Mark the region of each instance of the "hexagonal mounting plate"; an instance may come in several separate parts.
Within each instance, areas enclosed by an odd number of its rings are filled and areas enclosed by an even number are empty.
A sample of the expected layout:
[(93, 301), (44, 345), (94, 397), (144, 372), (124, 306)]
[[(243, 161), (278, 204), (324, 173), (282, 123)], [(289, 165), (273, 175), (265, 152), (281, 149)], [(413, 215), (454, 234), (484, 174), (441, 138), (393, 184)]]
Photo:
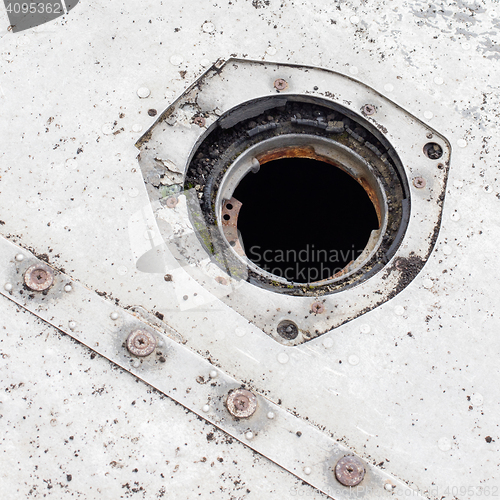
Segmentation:
[[(431, 253), (438, 235), (450, 162), (451, 146), (444, 137), (376, 91), (350, 77), (319, 68), (235, 59), (215, 64), (162, 114), (136, 145), (141, 151), (139, 161), (150, 199), (166, 244), (164, 250), (171, 253), (205, 289), (283, 345), (295, 345), (303, 343), (368, 312), (398, 294), (416, 277)], [(317, 298), (290, 296), (273, 292), (226, 275), (212, 262), (196, 236), (188, 214), (185, 196), (181, 195), (174, 210), (159, 201), (171, 191), (169, 187), (183, 185), (185, 173), (195, 150), (204, 139), (223, 119), (223, 126), (228, 127), (242, 119), (233, 111), (246, 102), (277, 95), (274, 83), (279, 78), (286, 80), (289, 86), (279, 94), (284, 97), (302, 95), (319, 98), (342, 106), (357, 115), (366, 103), (374, 104), (377, 111), (373, 116), (364, 116), (391, 144), (399, 155), (407, 178), (424, 177), (427, 182), (424, 189), (410, 188), (410, 210), (408, 226), (400, 246), (386, 266), (369, 279), (351, 288), (320, 297), (325, 309), (320, 314), (311, 313), (311, 307)], [(283, 320), (291, 320), (299, 326), (300, 334), (293, 340), (285, 340), (277, 334), (277, 325)], [(433, 141), (441, 146), (443, 154), (439, 161), (429, 159), (422, 151), (431, 133)], [(194, 117), (205, 116), (205, 124), (194, 123)], [(162, 173), (162, 183), (158, 183), (158, 168)]]

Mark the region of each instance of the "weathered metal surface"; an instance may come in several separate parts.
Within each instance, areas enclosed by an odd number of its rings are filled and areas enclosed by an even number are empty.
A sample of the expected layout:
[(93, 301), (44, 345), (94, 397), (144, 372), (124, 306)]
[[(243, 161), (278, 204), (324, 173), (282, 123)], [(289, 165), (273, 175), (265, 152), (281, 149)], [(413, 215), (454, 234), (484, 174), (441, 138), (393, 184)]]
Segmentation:
[[(49, 268), (45, 264), (26, 252), (19, 253), (19, 248), (0, 237), (0, 266), (4, 271), (4, 277), (11, 286), (0, 290), (3, 295), (50, 324), (63, 331), (162, 392), (189, 409), (328, 495), (335, 490), (335, 498), (351, 498), (351, 490), (337, 486), (331, 463), (347, 452), (346, 448), (324, 433), (263, 397), (241, 387), (242, 383), (233, 379), (201, 357), (174, 341), (161, 330), (154, 330), (139, 317), (117, 309), (116, 305), (108, 302), (60, 272), (50, 271), (54, 281), (50, 292), (40, 295), (27, 295), (23, 287), (23, 275), (32, 268)], [(384, 487), (386, 480), (397, 481), (381, 470), (367, 464), (369, 473), (363, 485), (362, 496), (368, 499), (390, 498)], [(398, 482), (402, 495), (409, 490), (404, 483)], [(16, 259), (16, 255), (24, 255), (22, 260)]]
[[(498, 140), (499, 4), (491, 0), (430, 5), (423, 1), (282, 3), (262, 1), (200, 4), (186, 15), (186, 1), (143, 3), (125, 2), (79, 2), (68, 16), (17, 35), (7, 31), (7, 16), (1, 28), (0, 134), (2, 138), (0, 193), (0, 233), (50, 260), (50, 264), (125, 308), (141, 304), (156, 322), (182, 333), (184, 344), (237, 379), (251, 380), (256, 391), (323, 428), (371, 464), (376, 464), (431, 499), (497, 498), (499, 445), (498, 308), (500, 281), (497, 268), (499, 232)], [(369, 85), (448, 138), (454, 153), (438, 241), (424, 269), (403, 292), (378, 308), (299, 348), (282, 347), (192, 282), (175, 261), (158, 261), (158, 224), (153, 215), (132, 144), (154, 123), (147, 109), (162, 110), (223, 55), (324, 67)], [(2, 296), (1, 310), (2, 451), (6, 451), (0, 472), (3, 498), (15, 500), (27, 498), (165, 497), (182, 498), (326, 498), (323, 494), (247, 448), (125, 372)], [(181, 179), (175, 165), (161, 162), (170, 179)], [(400, 267), (410, 274), (415, 265), (411, 257), (402, 259)], [(416, 197), (429, 198), (428, 187), (414, 191)], [(200, 127), (181, 116), (187, 130)], [(149, 251), (156, 261), (137, 260)], [(75, 327), (87, 317), (71, 318)], [(257, 306), (266, 311), (270, 301)], [(427, 179), (427, 171), (414, 173)]]

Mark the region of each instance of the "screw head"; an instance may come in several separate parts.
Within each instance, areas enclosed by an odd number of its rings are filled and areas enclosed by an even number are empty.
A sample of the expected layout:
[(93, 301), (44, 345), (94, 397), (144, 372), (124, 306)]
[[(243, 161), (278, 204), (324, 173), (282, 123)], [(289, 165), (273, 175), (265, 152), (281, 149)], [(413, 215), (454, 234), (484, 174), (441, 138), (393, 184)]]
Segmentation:
[(315, 314), (321, 314), (324, 312), (325, 308), (324, 309), (324, 304), (320, 302), (314, 302), (311, 307), (311, 312)]
[(337, 462), (335, 469), (335, 474), (338, 481), (345, 486), (356, 486), (363, 480), (365, 473), (365, 468), (363, 462), (358, 458), (354, 456), (345, 456)]
[(166, 199), (166, 206), (169, 208), (173, 208), (178, 204), (178, 200), (175, 196), (171, 196)]
[(416, 188), (421, 189), (425, 187), (426, 185), (426, 180), (422, 177), (415, 177), (413, 180), (413, 184)]
[(44, 264), (40, 263), (32, 266), (28, 268), (24, 275), (24, 280), (26, 285), (30, 290), (37, 291), (44, 291), (48, 289), (53, 284), (54, 278), (53, 270), (48, 266)]
[(370, 116), (375, 114), (376, 112), (376, 108), (374, 105), (370, 104), (365, 104), (362, 108), (362, 113), (367, 116)]
[(274, 80), (274, 88), (279, 91), (282, 91), (287, 89), (288, 85), (287, 81), (281, 78)]
[(131, 332), (126, 341), (127, 348), (131, 354), (140, 357), (144, 357), (149, 355), (155, 350), (156, 346), (156, 337), (148, 331), (142, 330), (136, 330)]
[(226, 402), (226, 406), (230, 414), (237, 418), (247, 418), (251, 416), (255, 413), (257, 406), (257, 399), (253, 393), (245, 389), (237, 389), (229, 392)]
[(200, 127), (204, 127), (206, 123), (206, 121), (204, 117), (200, 116), (195, 116), (192, 122)]
[(227, 279), (221, 276), (219, 276), (215, 278), (215, 281), (220, 284), (226, 286), (228, 283)]

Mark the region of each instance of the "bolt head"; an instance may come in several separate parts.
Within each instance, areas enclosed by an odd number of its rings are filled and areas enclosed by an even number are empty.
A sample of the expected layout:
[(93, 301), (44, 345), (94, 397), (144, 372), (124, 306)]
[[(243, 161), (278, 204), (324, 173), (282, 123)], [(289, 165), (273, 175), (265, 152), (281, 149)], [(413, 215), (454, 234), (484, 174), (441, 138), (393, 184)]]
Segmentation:
[(136, 330), (131, 332), (126, 341), (127, 348), (131, 354), (140, 357), (144, 357), (149, 355), (155, 350), (157, 341), (155, 336), (149, 332), (144, 330)]
[(28, 268), (24, 275), (24, 280), (26, 285), (30, 290), (35, 291), (44, 291), (50, 288), (53, 283), (54, 279), (54, 274), (52, 269), (48, 266), (44, 264), (40, 263), (32, 266)]
[(229, 393), (226, 402), (226, 406), (230, 414), (237, 418), (247, 418), (251, 416), (255, 413), (257, 406), (257, 399), (253, 393), (244, 389), (236, 389)]
[(365, 473), (365, 467), (362, 461), (358, 457), (352, 456), (345, 456), (337, 462), (335, 469), (335, 474), (338, 481), (345, 486), (350, 486), (350, 487), (358, 485), (363, 480)]

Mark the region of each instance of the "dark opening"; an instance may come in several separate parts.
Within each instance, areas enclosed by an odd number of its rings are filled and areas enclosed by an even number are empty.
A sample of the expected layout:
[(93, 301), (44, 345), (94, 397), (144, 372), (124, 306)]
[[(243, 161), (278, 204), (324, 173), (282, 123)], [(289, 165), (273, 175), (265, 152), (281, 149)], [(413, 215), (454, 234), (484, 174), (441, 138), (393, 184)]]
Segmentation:
[(306, 283), (330, 278), (356, 259), (366, 246), (372, 230), (378, 229), (378, 221), (375, 209), (367, 193), (359, 183), (341, 169), (322, 161), (300, 158), (287, 158), (264, 163), (258, 173), (249, 173), (240, 183), (233, 194), (242, 204), (238, 219), (238, 226), (247, 257), (262, 269), (295, 282)]

